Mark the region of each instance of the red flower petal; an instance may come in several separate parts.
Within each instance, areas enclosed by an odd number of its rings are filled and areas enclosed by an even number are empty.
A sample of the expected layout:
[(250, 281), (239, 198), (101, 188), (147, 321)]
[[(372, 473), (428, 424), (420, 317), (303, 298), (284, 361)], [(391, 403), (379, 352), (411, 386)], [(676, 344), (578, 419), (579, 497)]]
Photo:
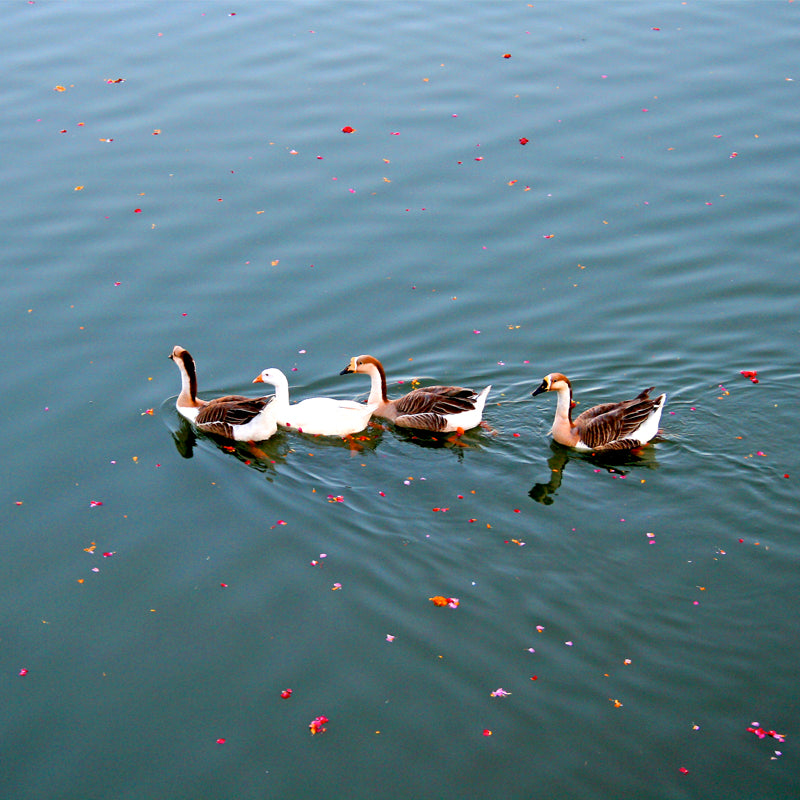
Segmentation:
[(309, 727), (312, 735), (317, 733), (326, 731), (324, 725), (328, 723), (329, 721), (327, 717), (321, 715), (317, 717), (309, 723)]

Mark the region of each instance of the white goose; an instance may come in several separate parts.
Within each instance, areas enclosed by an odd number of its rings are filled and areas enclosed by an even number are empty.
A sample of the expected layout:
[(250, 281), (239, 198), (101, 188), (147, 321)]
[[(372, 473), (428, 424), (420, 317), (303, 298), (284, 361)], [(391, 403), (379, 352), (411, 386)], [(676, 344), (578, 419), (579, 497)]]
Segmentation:
[(557, 391), (557, 405), (551, 433), (555, 441), (563, 445), (586, 451), (615, 450), (629, 450), (643, 446), (657, 434), (659, 422), (666, 398), (666, 393), (650, 399), (649, 394), (653, 387), (643, 390), (635, 399), (598, 405), (583, 412), (573, 422), (571, 418), (572, 400), (572, 387), (567, 377), (560, 373), (552, 373), (545, 376), (540, 386), (532, 393), (532, 397), (547, 391)]
[(253, 383), (269, 383), (275, 387), (275, 412), (279, 427), (295, 429), (299, 432), (314, 435), (345, 436), (362, 431), (367, 425), (376, 406), (372, 404), (364, 404), (353, 401), (319, 397), (305, 399), (293, 405), (289, 405), (289, 394), (288, 381), (284, 373), (275, 368), (264, 369), (254, 380)]
[(351, 358), (348, 366), (339, 374), (356, 373), (368, 374), (372, 381), (367, 403), (376, 405), (374, 416), (390, 420), (399, 426), (441, 432), (463, 431), (475, 427), (481, 423), (482, 413), (491, 385), (487, 386), (478, 394), (470, 389), (451, 386), (431, 386), (417, 389), (395, 400), (388, 400), (385, 371), (380, 361), (369, 354)]
[(197, 382), (195, 361), (186, 349), (176, 345), (169, 356), (177, 366), (181, 375), (181, 391), (176, 401), (176, 410), (200, 430), (238, 441), (262, 441), (272, 436), (277, 431), (274, 397), (251, 398), (237, 395), (224, 396), (207, 401), (197, 398)]

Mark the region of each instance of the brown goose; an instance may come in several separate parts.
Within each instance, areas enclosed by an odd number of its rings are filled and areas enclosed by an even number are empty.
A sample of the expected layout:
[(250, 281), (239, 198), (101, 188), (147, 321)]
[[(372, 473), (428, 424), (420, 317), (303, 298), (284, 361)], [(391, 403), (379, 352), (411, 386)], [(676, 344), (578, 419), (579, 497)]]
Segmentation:
[(654, 398), (650, 398), (649, 393), (653, 387), (644, 390), (635, 398), (621, 402), (602, 404), (584, 411), (573, 421), (571, 417), (572, 399), (572, 387), (567, 377), (560, 373), (552, 373), (545, 376), (540, 386), (532, 393), (532, 397), (547, 391), (557, 391), (557, 405), (551, 433), (555, 441), (563, 445), (586, 451), (633, 449), (644, 445), (657, 434), (660, 418), (666, 399), (666, 393)]
[(179, 346), (175, 346), (169, 356), (177, 366), (181, 375), (181, 391), (176, 401), (177, 411), (200, 430), (238, 441), (259, 441), (267, 439), (275, 433), (277, 429), (274, 408), (274, 396), (254, 398), (236, 395), (224, 396), (207, 401), (197, 398), (197, 382), (195, 362), (187, 350)]
[(354, 356), (340, 374), (359, 373), (369, 374), (372, 382), (367, 404), (377, 404), (372, 416), (390, 420), (399, 426), (441, 432), (447, 432), (470, 429), (480, 424), (483, 410), (491, 385), (486, 387), (478, 394), (470, 389), (451, 386), (435, 386), (419, 388), (395, 400), (388, 400), (385, 371), (379, 360), (369, 355)]

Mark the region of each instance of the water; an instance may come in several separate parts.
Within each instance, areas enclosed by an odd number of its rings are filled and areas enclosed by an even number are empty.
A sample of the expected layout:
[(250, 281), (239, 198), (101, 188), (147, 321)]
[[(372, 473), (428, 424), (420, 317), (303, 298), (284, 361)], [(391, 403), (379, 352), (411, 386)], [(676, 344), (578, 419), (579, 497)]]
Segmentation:
[[(4, 5), (3, 256), (5, 501), (2, 512), (2, 796), (9, 798), (171, 798), (354, 797), (797, 797), (797, 438), (794, 434), (798, 379), (797, 10), (794, 3), (596, 3), (86, 4)], [(338, 375), (352, 355), (371, 352), (385, 362), (395, 396), (413, 380), (494, 387), (484, 416), (493, 430), (470, 431), (459, 444), (373, 428), (356, 445), (282, 433), (254, 450), (228, 451), (186, 429), (173, 409), (179, 376), (166, 357), (175, 343), (188, 347), (198, 362), (202, 395), (252, 391), (251, 379), (267, 365), (287, 371), (294, 396), (365, 397), (366, 377)], [(669, 394), (661, 439), (640, 457), (613, 461), (568, 453), (548, 440), (554, 400), (529, 393), (553, 369), (569, 374), (583, 408), (652, 386)], [(756, 721), (787, 736), (784, 744), (746, 731)], [(460, 599), (458, 609), (434, 607), (435, 594)], [(311, 737), (308, 723), (328, 716), (327, 733)]]

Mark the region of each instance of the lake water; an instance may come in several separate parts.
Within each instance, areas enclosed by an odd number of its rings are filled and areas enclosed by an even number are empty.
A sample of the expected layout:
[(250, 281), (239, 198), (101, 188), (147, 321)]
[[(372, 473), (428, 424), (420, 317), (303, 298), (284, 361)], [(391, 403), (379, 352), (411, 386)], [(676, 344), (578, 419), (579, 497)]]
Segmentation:
[[(4, 3), (1, 38), (4, 63), (2, 263), (4, 438), (0, 652), (0, 796), (9, 800), (214, 800), (327, 796), (337, 798), (796, 798), (800, 793), (798, 758), (798, 409), (800, 298), (799, 2), (670, 2)], [(288, 373), (293, 396), (365, 398), (367, 377), (339, 374), (351, 356), (369, 352), (384, 361), (394, 397), (419, 381), (493, 388), (484, 415), (489, 426), (458, 439), (415, 437), (378, 425), (350, 443), (282, 433), (258, 447), (225, 448), (191, 432), (174, 411), (179, 375), (166, 356), (179, 343), (197, 359), (201, 396), (253, 392), (251, 378), (270, 365)], [(529, 394), (551, 370), (570, 375), (580, 407), (632, 396), (649, 385), (669, 395), (660, 438), (640, 455), (614, 460), (570, 453), (548, 439), (555, 398)], [(435, 607), (435, 595), (460, 599), (458, 609)], [(747, 731), (759, 725), (785, 735), (785, 741)], [(326, 732), (311, 736), (309, 722), (327, 716)]]

